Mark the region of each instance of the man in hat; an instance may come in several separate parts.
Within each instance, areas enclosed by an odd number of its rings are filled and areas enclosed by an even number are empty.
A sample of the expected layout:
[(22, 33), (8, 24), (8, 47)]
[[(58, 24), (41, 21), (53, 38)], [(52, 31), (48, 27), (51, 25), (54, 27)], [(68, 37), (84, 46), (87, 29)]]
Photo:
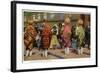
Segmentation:
[(25, 30), (24, 38), (24, 42), (26, 49), (26, 56), (31, 56), (32, 54), (32, 50), (33, 46), (32, 48), (33, 44), (34, 40), (35, 42), (35, 38), (37, 33), (34, 27), (33, 26), (34, 22), (33, 24), (33, 20), (29, 20), (28, 23), (28, 25)]
[(64, 46), (65, 54), (69, 54), (70, 50), (69, 49), (71, 45), (71, 22), (69, 17), (66, 17), (64, 21), (64, 27), (62, 36), (64, 41)]
[(83, 20), (81, 19), (79, 19), (77, 25), (76, 29), (76, 33), (78, 40), (78, 54), (83, 54), (83, 47), (85, 34), (85, 31), (83, 27)]

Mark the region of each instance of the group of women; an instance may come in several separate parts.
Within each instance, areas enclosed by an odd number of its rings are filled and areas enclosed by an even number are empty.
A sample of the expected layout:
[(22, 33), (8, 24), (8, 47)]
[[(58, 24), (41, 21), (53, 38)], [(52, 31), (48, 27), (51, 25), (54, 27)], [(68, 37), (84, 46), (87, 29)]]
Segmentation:
[[(42, 24), (40, 24), (42, 25), (38, 27), (34, 27), (37, 25), (35, 25), (33, 20), (29, 20), (28, 22), (28, 26), (25, 28), (24, 37), (25, 52), (25, 56), (31, 56), (33, 52), (32, 49), (33, 51), (34, 45), (33, 45), (35, 42), (39, 51), (42, 56), (47, 58), (48, 56), (48, 50), (51, 49), (57, 51), (54, 49), (63, 49), (63, 50), (65, 54), (69, 54), (70, 53), (70, 49), (75, 49), (77, 52), (77, 54), (83, 54), (83, 49), (84, 45), (88, 42), (88, 46), (90, 46), (90, 42), (89, 44), (90, 38), (90, 31), (89, 29), (91, 28), (88, 28), (88, 33), (86, 36), (86, 30), (83, 26), (83, 22), (84, 23), (82, 19), (78, 19), (76, 25), (72, 25), (71, 20), (69, 17), (67, 17), (65, 18), (63, 23), (55, 24), (52, 26), (51, 25), (47, 20), (44, 20)], [(87, 37), (87, 38), (84, 37), (88, 36)]]

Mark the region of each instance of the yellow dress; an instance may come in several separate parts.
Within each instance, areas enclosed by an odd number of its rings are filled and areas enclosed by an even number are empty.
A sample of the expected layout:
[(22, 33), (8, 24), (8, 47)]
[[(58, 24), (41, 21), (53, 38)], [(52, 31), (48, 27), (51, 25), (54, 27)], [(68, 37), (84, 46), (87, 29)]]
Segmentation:
[(58, 40), (56, 35), (52, 35), (50, 46), (50, 48), (53, 48), (53, 46), (58, 46), (59, 44)]

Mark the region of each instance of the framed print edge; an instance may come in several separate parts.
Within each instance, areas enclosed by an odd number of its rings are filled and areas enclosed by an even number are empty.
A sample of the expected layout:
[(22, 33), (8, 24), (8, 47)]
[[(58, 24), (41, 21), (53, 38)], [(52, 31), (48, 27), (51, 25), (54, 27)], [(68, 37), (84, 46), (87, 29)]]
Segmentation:
[(16, 72), (16, 4), (13, 0), (11, 3), (11, 70), (12, 72)]
[(35, 71), (39, 71), (52, 70), (56, 70), (67, 69), (71, 69), (84, 68), (90, 68), (97, 67), (97, 65), (86, 65), (88, 66), (84, 65), (86, 66), (77, 66), (73, 67), (75, 66), (69, 67), (58, 67), (46, 68), (33, 69), (27, 69), (23, 70), (25, 69), (21, 70), (17, 70), (14, 72), (22, 72)]
[(96, 8), (96, 28), (95, 26), (96, 30), (96, 67), (98, 67), (98, 6), (94, 7)]
[[(42, 70), (40, 71), (44, 70), (48, 70), (63, 69), (67, 69), (82, 68), (97, 67), (98, 65), (98, 36), (97, 38), (98, 34), (98, 29), (97, 31), (98, 25), (98, 7), (97, 6), (79, 5), (67, 4), (63, 4), (49, 3), (35, 2), (28, 2), (24, 1), (26, 2), (22, 1), (12, 1), (11, 4), (11, 70), (12, 72), (16, 72), (31, 71), (38, 71)], [(47, 5), (60, 6), (64, 6), (75, 7), (73, 6), (78, 7), (82, 7), (91, 8), (95, 8), (96, 10), (96, 28), (95, 26), (96, 30), (96, 36), (95, 34), (96, 38), (96, 57), (94, 58), (96, 58), (95, 62), (96, 60), (95, 65), (89, 65), (81, 66), (77, 66), (63, 67), (59, 67), (45, 68), (32, 69), (28, 69), (18, 70), (16, 68), (17, 59), (16, 61), (16, 51), (17, 53), (16, 48), (17, 50), (16, 46), (17, 42), (16, 44), (16, 29), (17, 31), (16, 27), (17, 29), (16, 24), (16, 16), (17, 18), (16, 11), (16, 7), (17, 9), (16, 5), (20, 3), (21, 4), (33, 4), (40, 5), (38, 4), (43, 5)]]

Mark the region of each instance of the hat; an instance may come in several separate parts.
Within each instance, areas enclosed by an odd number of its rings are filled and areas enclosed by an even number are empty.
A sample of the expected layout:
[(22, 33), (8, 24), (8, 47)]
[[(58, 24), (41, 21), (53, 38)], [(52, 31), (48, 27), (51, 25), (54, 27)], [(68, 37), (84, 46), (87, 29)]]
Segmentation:
[(78, 24), (83, 24), (83, 20), (81, 19), (79, 19), (78, 22)]
[(65, 20), (66, 23), (70, 23), (71, 21), (69, 17), (66, 17)]

